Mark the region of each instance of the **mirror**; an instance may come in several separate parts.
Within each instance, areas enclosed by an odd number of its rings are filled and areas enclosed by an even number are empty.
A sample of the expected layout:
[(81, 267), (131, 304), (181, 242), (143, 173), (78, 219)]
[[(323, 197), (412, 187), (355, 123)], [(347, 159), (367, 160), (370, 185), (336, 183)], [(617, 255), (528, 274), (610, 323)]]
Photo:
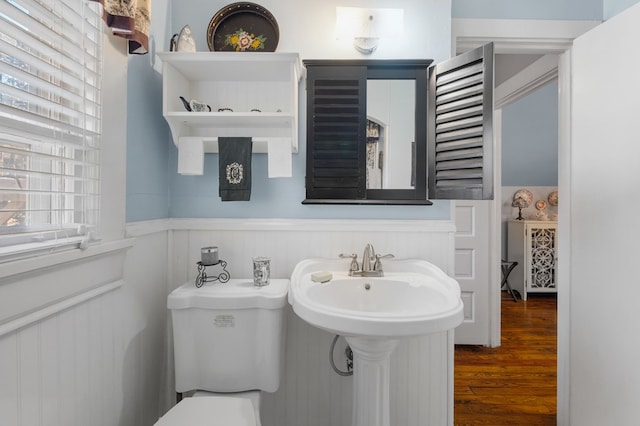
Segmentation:
[(367, 101), (366, 110), (367, 122), (366, 131), (367, 135), (366, 144), (366, 171), (367, 175), (366, 184), (366, 189), (411, 189), (415, 187), (415, 121), (416, 93), (414, 80), (369, 80), (367, 82)]
[(428, 68), (432, 60), (304, 60), (307, 71), (307, 156), (306, 197), (303, 204), (403, 204), (428, 205), (432, 203), (426, 199), (426, 136)]
[[(431, 199), (457, 199), (474, 200), (493, 199), (493, 44), (488, 44), (430, 67), (432, 60), (303, 60), (307, 70), (307, 99), (306, 116), (307, 126), (305, 198), (302, 204), (382, 204), (431, 205), (427, 197), (427, 180)], [(370, 138), (377, 138), (376, 146), (369, 144)], [(396, 116), (407, 121), (395, 121)]]

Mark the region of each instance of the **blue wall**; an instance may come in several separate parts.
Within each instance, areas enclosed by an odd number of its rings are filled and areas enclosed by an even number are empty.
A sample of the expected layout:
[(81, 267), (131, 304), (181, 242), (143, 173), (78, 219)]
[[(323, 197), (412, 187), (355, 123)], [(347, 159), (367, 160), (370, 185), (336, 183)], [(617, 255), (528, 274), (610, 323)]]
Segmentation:
[(502, 186), (556, 186), (558, 181), (558, 87), (557, 82), (551, 82), (525, 97), (503, 109), (502, 150)]
[(169, 175), (167, 167), (171, 144), (169, 128), (162, 116), (162, 76), (150, 66), (151, 55), (131, 55), (129, 59), (127, 94), (129, 98), (128, 105), (127, 148), (127, 207), (126, 218), (127, 222), (164, 218), (169, 217)]
[(604, 0), (604, 19), (607, 20), (626, 9), (631, 6), (639, 2), (639, 0)]
[[(293, 179), (268, 179), (266, 172), (266, 155), (260, 154), (253, 155), (254, 171), (252, 200), (248, 202), (220, 202), (217, 192), (217, 155), (206, 155), (205, 176), (197, 177), (180, 176), (176, 172), (177, 153), (161, 111), (162, 83), (153, 52), (143, 57), (131, 56), (127, 84), (128, 108), (127, 180), (127, 222), (170, 217), (255, 217), (444, 219), (450, 215), (448, 202), (438, 202), (432, 207), (306, 206), (299, 204), (304, 198), (305, 119), (300, 120), (300, 152), (293, 156)], [(639, 0), (457, 0), (445, 1), (439, 0), (429, 2), (430, 16), (422, 19), (431, 33), (424, 38), (429, 42), (416, 44), (422, 56), (442, 60), (448, 56), (450, 16), (457, 18), (603, 20), (619, 12)], [(557, 104), (551, 97), (552, 87), (545, 87), (540, 93), (505, 110), (505, 140), (516, 145), (503, 148), (504, 185), (521, 185), (517, 181), (528, 174), (542, 185), (556, 185), (557, 173), (534, 171), (551, 165), (556, 159), (539, 160), (535, 170), (524, 172), (521, 168), (509, 169), (529, 149), (538, 148), (527, 155), (535, 155), (558, 134), (551, 120), (557, 120), (557, 111), (551, 115), (550, 104), (554, 109)], [(167, 50), (169, 36), (188, 23), (194, 31), (199, 50), (206, 50), (205, 34), (208, 23), (215, 11), (229, 3), (222, 0), (194, 0), (188, 1), (154, 0), (152, 20), (153, 49)], [(300, 48), (290, 48), (286, 51), (304, 51), (315, 35), (291, 36), (305, 29), (305, 19), (318, 19), (316, 11), (334, 8), (334, 1), (307, 0), (304, 4), (285, 0), (264, 0), (261, 4), (278, 16), (282, 41), (298, 40)], [(417, 19), (412, 12), (412, 1), (376, 2), (375, 7), (403, 7), (408, 11), (406, 19)], [(367, 1), (355, 0), (351, 6), (363, 6)], [(533, 114), (536, 110), (548, 115), (546, 119), (539, 115), (535, 119)], [(312, 18), (307, 18), (310, 9), (314, 11)], [(302, 87), (300, 101), (304, 101), (304, 91)], [(555, 147), (549, 152), (558, 153)], [(304, 103), (299, 107), (304, 111)]]
[[(171, 217), (184, 217), (205, 218), (209, 217), (244, 218), (323, 218), (402, 219), (445, 219), (449, 217), (448, 202), (439, 202), (430, 207), (402, 206), (348, 206), (302, 205), (301, 201), (305, 199), (305, 188), (304, 183), (306, 150), (302, 145), (299, 153), (293, 155), (293, 177), (268, 179), (267, 174), (267, 156), (263, 154), (254, 154), (252, 158), (252, 189), (250, 202), (221, 202), (218, 193), (218, 154), (206, 154), (204, 176), (181, 176), (174, 172), (170, 179), (171, 204), (169, 213)], [(170, 170), (177, 171), (177, 151), (174, 147), (171, 151)]]
[[(155, 49), (167, 51), (169, 38), (187, 23), (193, 31), (199, 51), (207, 51), (206, 28), (216, 11), (230, 3), (223, 0), (197, 0), (174, 2), (170, 0), (154, 0), (151, 31), (152, 49), (149, 55), (130, 58), (128, 80), (127, 216), (127, 222), (173, 217), (227, 217), (344, 218), (449, 219), (449, 201), (436, 202), (434, 206), (305, 206), (300, 203), (305, 197), (304, 181), (305, 169), (305, 119), (300, 116), (299, 153), (293, 156), (293, 178), (268, 179), (266, 169), (267, 156), (263, 154), (253, 154), (253, 188), (250, 202), (221, 202), (218, 193), (218, 155), (206, 154), (205, 176), (182, 176), (177, 174), (177, 152), (161, 112), (162, 86), (159, 64), (155, 64)], [(336, 39), (332, 29), (337, 2), (333, 0), (309, 0), (303, 4), (287, 0), (265, 0), (259, 3), (276, 15), (280, 29), (279, 50), (306, 53), (311, 57), (339, 57), (340, 53), (326, 47), (327, 43), (323, 38)], [(401, 45), (393, 48), (403, 57), (426, 57), (441, 60), (449, 57), (451, 0), (425, 0), (417, 4), (411, 0), (400, 0), (394, 3), (382, 2), (375, 7), (402, 7), (408, 12), (405, 20), (413, 28), (419, 28), (418, 22), (427, 26), (421, 31), (428, 42), (413, 46)], [(304, 111), (306, 93), (301, 86), (300, 111)], [(355, 0), (352, 6), (372, 6), (365, 0)], [(349, 46), (348, 54), (353, 56), (355, 51)]]
[(607, 20), (631, 6), (639, 2), (640, 0), (524, 0), (517, 1), (510, 0), (452, 0), (452, 18), (498, 19), (530, 19), (553, 20), (593, 20), (598, 21)]
[(474, 0), (452, 0), (452, 18), (500, 19), (529, 19), (552, 20), (603, 20), (603, 0)]
[(126, 206), (126, 222), (165, 218), (169, 217), (169, 174), (168, 165), (172, 144), (168, 126), (162, 115), (162, 77), (156, 55), (156, 50), (163, 51), (168, 49), (171, 17), (169, 13), (171, 0), (154, 0), (152, 10), (151, 33), (149, 39), (149, 53), (145, 55), (129, 55), (126, 91), (121, 92), (127, 97), (127, 169)]

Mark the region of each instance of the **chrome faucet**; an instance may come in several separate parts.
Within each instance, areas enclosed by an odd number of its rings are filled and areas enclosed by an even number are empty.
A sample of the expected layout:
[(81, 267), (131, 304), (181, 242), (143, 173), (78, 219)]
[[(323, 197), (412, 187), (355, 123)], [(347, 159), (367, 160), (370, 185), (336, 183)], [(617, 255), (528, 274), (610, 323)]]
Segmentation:
[(375, 265), (375, 251), (372, 244), (368, 243), (365, 247), (363, 255), (362, 266), (361, 271), (364, 273), (372, 271), (373, 269), (371, 262), (373, 260)]
[(395, 257), (391, 254), (383, 255), (385, 256), (376, 255), (372, 244), (368, 243), (365, 247), (361, 268), (358, 264), (356, 254), (346, 255), (341, 253), (338, 257), (345, 258), (351, 258), (351, 261), (349, 269), (349, 276), (372, 277), (381, 277), (384, 275), (380, 259), (385, 258), (391, 258)]

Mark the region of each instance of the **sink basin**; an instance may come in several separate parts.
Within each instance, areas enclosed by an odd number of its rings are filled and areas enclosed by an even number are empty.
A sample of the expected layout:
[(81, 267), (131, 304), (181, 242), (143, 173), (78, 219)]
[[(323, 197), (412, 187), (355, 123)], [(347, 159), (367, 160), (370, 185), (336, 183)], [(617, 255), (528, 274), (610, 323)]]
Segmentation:
[[(342, 259), (310, 259), (299, 262), (292, 274), (289, 301), (297, 315), (310, 324), (336, 334), (375, 337), (402, 337), (422, 335), (453, 329), (461, 323), (463, 318), (463, 306), (458, 283), (434, 265), (422, 260), (388, 260), (384, 262), (385, 277), (349, 277), (347, 272), (349, 264)], [(311, 281), (311, 274), (320, 271), (330, 271), (334, 278), (325, 284)]]
[[(433, 264), (422, 260), (385, 260), (383, 264), (384, 277), (349, 277), (348, 272), (350, 260), (341, 259), (307, 259), (297, 264), (291, 276), (288, 298), (296, 314), (309, 324), (333, 333), (344, 335), (353, 352), (354, 370), (353, 426), (390, 426), (389, 385), (390, 358), (400, 338), (441, 332), (455, 328), (463, 321), (463, 306), (458, 283)], [(333, 278), (325, 283), (314, 282), (311, 277), (314, 272), (332, 272)]]

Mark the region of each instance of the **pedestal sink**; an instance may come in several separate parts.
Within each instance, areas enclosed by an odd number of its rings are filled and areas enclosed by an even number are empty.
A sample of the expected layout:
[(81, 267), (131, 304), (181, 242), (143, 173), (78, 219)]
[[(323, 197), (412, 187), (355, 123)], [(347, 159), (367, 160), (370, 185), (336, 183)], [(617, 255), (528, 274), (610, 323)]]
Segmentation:
[[(348, 276), (349, 262), (342, 259), (306, 259), (297, 264), (291, 276), (291, 286), (288, 297), (295, 313), (302, 319), (314, 326), (345, 337), (354, 354), (354, 393), (353, 426), (390, 426), (389, 393), (389, 379), (390, 357), (401, 338), (446, 331), (456, 327), (463, 321), (463, 306), (458, 283), (433, 264), (423, 260), (388, 260), (384, 262), (384, 276), (367, 278)], [(324, 283), (315, 282), (310, 278), (314, 272), (331, 272), (333, 279)]]

